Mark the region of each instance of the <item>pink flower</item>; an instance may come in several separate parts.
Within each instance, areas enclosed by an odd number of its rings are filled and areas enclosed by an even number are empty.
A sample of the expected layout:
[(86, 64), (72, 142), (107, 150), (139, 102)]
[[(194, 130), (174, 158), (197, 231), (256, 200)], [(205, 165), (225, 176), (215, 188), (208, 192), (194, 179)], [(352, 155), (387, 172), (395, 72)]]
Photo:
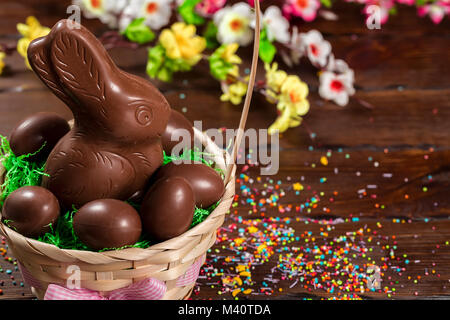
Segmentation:
[(416, 0), (396, 0), (397, 2), (402, 4), (411, 5), (415, 4)]
[(394, 5), (394, 1), (392, 0), (368, 0), (363, 10), (363, 13), (366, 14), (367, 18), (373, 13), (369, 8), (374, 5), (378, 6), (380, 9), (380, 23), (382, 24), (386, 23), (389, 17), (389, 13), (390, 9), (392, 9)]
[(320, 6), (320, 0), (287, 0), (283, 7), (283, 13), (288, 17), (292, 16), (291, 15), (299, 17), (306, 21), (312, 21), (316, 18), (317, 12)]
[[(248, 0), (248, 4), (252, 7), (254, 7), (254, 1), (256, 0)], [(263, 0), (259, 0), (260, 4)]]
[(339, 75), (328, 71), (323, 71), (320, 76), (320, 80), (319, 95), (324, 99), (333, 101), (340, 106), (344, 106), (348, 104), (349, 96), (353, 95), (355, 92), (353, 85), (353, 72), (347, 72)]
[(204, 16), (207, 16), (213, 14), (223, 7), (225, 5), (226, 1), (227, 0), (204, 0), (199, 3), (198, 3), (196, 7), (196, 11), (200, 14)]
[(422, 17), (426, 15), (429, 15), (434, 24), (438, 24), (441, 22), (445, 15), (450, 13), (450, 5), (449, 1), (437, 1), (439, 2), (418, 7), (418, 14), (421, 18)]

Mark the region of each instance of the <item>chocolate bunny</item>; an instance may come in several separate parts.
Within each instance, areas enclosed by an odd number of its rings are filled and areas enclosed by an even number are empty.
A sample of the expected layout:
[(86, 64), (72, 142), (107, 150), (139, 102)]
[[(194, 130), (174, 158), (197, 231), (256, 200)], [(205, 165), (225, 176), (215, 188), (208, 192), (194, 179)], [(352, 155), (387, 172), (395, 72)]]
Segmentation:
[(148, 81), (120, 70), (113, 62), (104, 48), (94, 35), (85, 28), (79, 25), (73, 28), (73, 23), (62, 20), (55, 25), (47, 36), (35, 40), (29, 46), (28, 55), (31, 66), (39, 77), (73, 112), (74, 125), (70, 132), (61, 139), (50, 154), (46, 163), (45, 171), (49, 176), (43, 178), (42, 185), (52, 191), (65, 208), (69, 208), (73, 205), (79, 207), (92, 200), (106, 198), (125, 200), (137, 192), (143, 190), (153, 172), (162, 165), (163, 157), (161, 142), (161, 136), (165, 129), (170, 115), (170, 106), (162, 94)]

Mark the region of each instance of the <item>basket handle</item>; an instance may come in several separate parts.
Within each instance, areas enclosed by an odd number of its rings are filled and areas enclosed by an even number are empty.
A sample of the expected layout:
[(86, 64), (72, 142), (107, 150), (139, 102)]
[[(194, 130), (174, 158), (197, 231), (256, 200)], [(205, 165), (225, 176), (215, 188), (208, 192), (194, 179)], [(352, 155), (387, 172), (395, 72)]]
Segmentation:
[(254, 40), (253, 54), (248, 86), (243, 108), (237, 133), (234, 143), (231, 155), (230, 163), (227, 164), (227, 168), (225, 180), (225, 185), (231, 180), (232, 174), (236, 166), (235, 162), (237, 157), (238, 149), (241, 143), (243, 136), (243, 134), (247, 119), (256, 77), (257, 66), (258, 62), (259, 47), (260, 37), (260, 7), (259, 0), (254, 0), (256, 15), (255, 33)]

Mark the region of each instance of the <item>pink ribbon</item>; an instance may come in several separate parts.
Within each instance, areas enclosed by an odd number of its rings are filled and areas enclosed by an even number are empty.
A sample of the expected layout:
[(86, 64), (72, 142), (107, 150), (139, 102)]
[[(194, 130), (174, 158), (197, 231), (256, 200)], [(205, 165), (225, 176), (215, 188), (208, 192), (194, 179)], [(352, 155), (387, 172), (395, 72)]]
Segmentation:
[[(54, 284), (49, 284), (43, 300), (160, 300), (166, 292), (167, 288), (164, 282), (153, 278), (148, 278), (139, 282), (134, 283), (129, 286), (108, 292), (107, 295), (102, 295), (97, 291), (86, 289), (70, 289), (66, 287)], [(194, 263), (185, 273), (176, 280), (176, 287), (182, 287), (191, 284), (197, 280), (202, 263), (203, 257), (199, 257)], [(27, 284), (36, 288), (41, 288), (40, 282), (34, 278), (28, 270), (19, 262), (19, 267), (25, 282)]]
[(70, 289), (58, 285), (52, 284), (49, 285), (44, 297), (44, 300), (160, 300), (164, 295), (167, 289), (165, 284), (161, 281), (153, 278), (149, 278), (126, 287), (109, 292), (107, 296), (100, 295), (99, 292), (87, 289)]

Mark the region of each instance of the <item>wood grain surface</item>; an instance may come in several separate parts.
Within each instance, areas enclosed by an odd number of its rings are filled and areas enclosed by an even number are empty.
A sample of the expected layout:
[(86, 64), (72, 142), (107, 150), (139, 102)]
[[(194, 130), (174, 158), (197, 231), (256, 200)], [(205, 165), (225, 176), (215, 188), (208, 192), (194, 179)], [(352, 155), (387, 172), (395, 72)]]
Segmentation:
[[(346, 60), (355, 73), (356, 96), (344, 109), (318, 97), (317, 71), (306, 63), (291, 69), (280, 61), (280, 67), (293, 74), (297, 74), (310, 85), (310, 110), (303, 125), (285, 132), (280, 139), (280, 170), (275, 176), (260, 176), (260, 166), (240, 164), (236, 200), (203, 269), (192, 299), (286, 299), (359, 297), (365, 299), (433, 299), (450, 298), (450, 56), (450, 19), (446, 18), (438, 27), (427, 19), (418, 18), (413, 8), (404, 6), (379, 30), (372, 31), (365, 28), (360, 6), (339, 1), (333, 8), (339, 17), (339, 21), (325, 21), (322, 17), (309, 24), (298, 23), (302, 32), (312, 29), (319, 29), (331, 43), (336, 57)], [(180, 110), (191, 120), (203, 120), (203, 128), (237, 128), (241, 107), (219, 101), (221, 91), (218, 83), (211, 80), (207, 64), (202, 63), (194, 71), (177, 75), (172, 84), (155, 83), (163, 92), (174, 109)], [(6, 59), (9, 68), (0, 79), (0, 134), (7, 135), (21, 119), (38, 111), (55, 111), (70, 120), (72, 114), (24, 65), (21, 57), (16, 53)], [(13, 44), (19, 37), (14, 25), (33, 14), (45, 25), (50, 26), (64, 16), (68, 1), (4, 1), (0, 1), (0, 42)], [(0, 280), (1, 299), (31, 299), (32, 295), (17, 269), (5, 243), (1, 243)], [(110, 52), (116, 62), (126, 70), (145, 77), (146, 48), (135, 50), (113, 48)], [(267, 128), (276, 118), (275, 107), (256, 94), (252, 103), (247, 128)], [(372, 263), (382, 270), (382, 289), (373, 291), (359, 287), (339, 285), (331, 289), (329, 275), (344, 283), (354, 283), (352, 277), (361, 276)], [(83, 19), (83, 23), (99, 36), (105, 29), (99, 21)], [(247, 263), (251, 277), (239, 276), (238, 266)], [(249, 65), (250, 49), (246, 48), (238, 52), (245, 58), (244, 67)], [(309, 272), (296, 274), (292, 257), (296, 257), (301, 270)], [(373, 104), (373, 109), (362, 107), (358, 98)], [(274, 1), (263, 1), (264, 8)], [(264, 77), (260, 66), (259, 78)]]

